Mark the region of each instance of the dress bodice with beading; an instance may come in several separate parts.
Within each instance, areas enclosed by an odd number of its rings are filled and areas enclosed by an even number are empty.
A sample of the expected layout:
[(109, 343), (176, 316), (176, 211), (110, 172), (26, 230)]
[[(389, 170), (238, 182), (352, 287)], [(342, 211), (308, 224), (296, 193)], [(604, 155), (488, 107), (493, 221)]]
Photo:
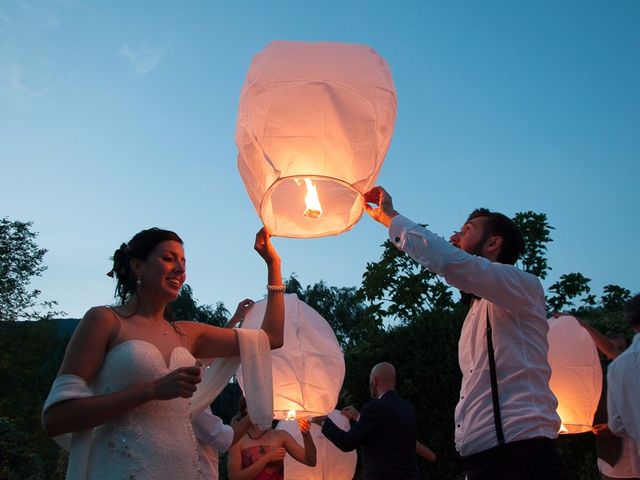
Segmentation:
[[(198, 466), (197, 442), (192, 430), (190, 418), (190, 399), (178, 398), (170, 400), (156, 400), (147, 402), (116, 419), (94, 429), (88, 472), (89, 478), (97, 480), (170, 479), (192, 480), (201, 478)], [(101, 370), (91, 386), (97, 395), (113, 393), (141, 382), (147, 382), (165, 375), (176, 368), (195, 365), (195, 359), (188, 350), (177, 346), (172, 352), (168, 367), (162, 354), (154, 344), (141, 340), (129, 340), (117, 345), (108, 352)]]

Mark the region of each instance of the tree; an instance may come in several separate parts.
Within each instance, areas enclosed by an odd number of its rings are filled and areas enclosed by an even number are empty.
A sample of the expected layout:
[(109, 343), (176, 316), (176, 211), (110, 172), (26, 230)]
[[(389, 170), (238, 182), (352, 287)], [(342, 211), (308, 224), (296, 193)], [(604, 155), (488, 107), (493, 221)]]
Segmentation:
[(36, 452), (30, 444), (30, 438), (26, 433), (17, 429), (10, 419), (4, 417), (0, 417), (0, 478), (44, 478), (44, 469), (43, 463)]
[(609, 284), (604, 286), (603, 290), (604, 294), (601, 298), (601, 303), (602, 307), (608, 310), (621, 310), (624, 305), (631, 295), (631, 291), (627, 289), (614, 284)]
[(519, 212), (514, 216), (513, 220), (519, 228), (525, 239), (525, 251), (520, 260), (521, 268), (525, 271), (532, 273), (543, 280), (551, 269), (548, 265), (546, 257), (547, 244), (552, 241), (550, 231), (555, 228), (549, 225), (546, 214), (528, 211), (526, 212)]
[(230, 313), (225, 307), (223, 302), (217, 302), (215, 307), (208, 305), (198, 305), (196, 299), (194, 299), (192, 289), (188, 284), (184, 284), (177, 299), (170, 304), (172, 310), (177, 319), (194, 321), (217, 326), (224, 326), (230, 317)]
[[(33, 309), (35, 307), (43, 307), (49, 309), (57, 303), (52, 301), (45, 301), (38, 303), (37, 299), (41, 292), (36, 289), (29, 289), (29, 284), (32, 277), (40, 275), (48, 268), (42, 264), (43, 258), (47, 250), (39, 247), (35, 241), (37, 234), (31, 230), (32, 222), (10, 221), (6, 216), (0, 220), (0, 321), (14, 321), (20, 319), (34, 319), (44, 316)], [(63, 312), (50, 311), (43, 315), (49, 317)]]
[(294, 273), (286, 280), (287, 293), (295, 293), (298, 298), (316, 310), (329, 323), (344, 351), (345, 350), (369, 338), (380, 330), (379, 326), (371, 316), (367, 315), (366, 308), (354, 287), (345, 288), (327, 286), (324, 281), (303, 288)]
[[(45, 478), (43, 471), (48, 472), (58, 455), (58, 448), (46, 434), (41, 425), (40, 414), (45, 400), (62, 359), (66, 339), (60, 338), (56, 320), (43, 320), (30, 322), (0, 322), (0, 416), (6, 419), (5, 424), (0, 418), (0, 478)], [(6, 468), (10, 474), (3, 477)]]
[(583, 294), (587, 295), (581, 299), (582, 307), (587, 306), (591, 306), (595, 304), (595, 296), (590, 293), (589, 279), (580, 273), (569, 273), (561, 276), (559, 280), (549, 287), (549, 291), (555, 294), (551, 297), (547, 298), (547, 303), (550, 310), (561, 311), (566, 307), (570, 307), (574, 308), (574, 301), (572, 300)]
[(387, 240), (382, 246), (384, 250), (379, 261), (367, 263), (365, 272), (362, 277), (362, 283), (358, 293), (368, 303), (367, 308), (369, 313), (380, 322), (387, 319), (398, 319), (403, 323), (408, 323), (421, 317), (425, 311), (440, 312), (450, 311), (454, 306), (452, 291), (439, 277), (422, 266)]

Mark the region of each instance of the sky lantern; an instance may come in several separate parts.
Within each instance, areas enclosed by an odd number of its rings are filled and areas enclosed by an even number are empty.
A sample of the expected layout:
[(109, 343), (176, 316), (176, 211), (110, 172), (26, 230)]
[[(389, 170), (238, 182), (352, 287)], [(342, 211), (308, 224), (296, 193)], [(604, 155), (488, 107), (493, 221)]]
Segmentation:
[[(345, 375), (345, 365), (343, 355), (334, 333), (325, 319), (311, 307), (299, 300), (296, 294), (286, 294), (285, 299), (284, 347), (272, 351), (272, 370), (274, 405), (274, 418), (292, 420), (299, 416), (303, 417), (325, 415), (335, 408)], [(266, 308), (266, 299), (254, 304), (242, 324), (242, 328), (260, 328)], [(244, 389), (242, 369), (238, 369), (237, 376), (239, 384)]]
[(596, 347), (590, 335), (578, 322), (573, 316), (564, 315), (557, 318), (550, 318), (548, 335), (549, 347), (548, 359), (552, 370), (550, 381), (550, 387), (558, 400), (558, 411), (562, 424), (558, 433), (565, 434), (582, 433), (592, 430), (593, 418), (599, 402), (602, 388), (602, 370)]
[[(317, 463), (315, 467), (310, 467), (299, 462), (288, 455), (284, 457), (284, 469), (285, 479), (300, 480), (352, 480), (354, 476), (357, 462), (357, 451), (344, 452), (339, 449), (321, 433), (321, 426), (311, 423), (311, 433), (317, 452)], [(280, 421), (276, 428), (287, 431), (302, 445), (303, 439), (296, 422)], [(332, 410), (328, 415), (335, 424), (343, 430), (348, 431), (350, 427), (349, 420), (337, 410)]]
[(261, 219), (272, 235), (299, 238), (307, 238), (338, 234), (351, 228), (360, 218), (364, 210), (363, 194), (374, 185), (391, 140), (395, 121), (397, 102), (394, 84), (387, 62), (368, 46), (333, 42), (316, 42), (274, 41), (254, 57), (241, 91), (236, 130), (236, 143), (238, 150), (238, 167), (248, 193)]

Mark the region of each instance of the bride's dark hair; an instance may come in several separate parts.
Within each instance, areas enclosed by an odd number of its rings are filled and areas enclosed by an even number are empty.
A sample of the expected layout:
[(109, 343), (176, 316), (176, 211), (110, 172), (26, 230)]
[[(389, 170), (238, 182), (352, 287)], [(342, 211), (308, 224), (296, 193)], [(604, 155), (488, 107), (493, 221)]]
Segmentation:
[[(112, 269), (107, 275), (116, 278), (117, 282), (114, 296), (120, 300), (120, 305), (125, 303), (136, 293), (136, 285), (137, 279), (131, 267), (131, 260), (134, 259), (145, 261), (156, 246), (160, 243), (166, 241), (176, 241), (182, 245), (183, 241), (175, 232), (154, 227), (155, 228), (145, 229), (134, 235), (128, 243), (122, 243), (120, 247), (115, 251), (112, 257), (113, 265)], [(165, 317), (169, 318), (173, 315), (169, 312), (165, 312)]]

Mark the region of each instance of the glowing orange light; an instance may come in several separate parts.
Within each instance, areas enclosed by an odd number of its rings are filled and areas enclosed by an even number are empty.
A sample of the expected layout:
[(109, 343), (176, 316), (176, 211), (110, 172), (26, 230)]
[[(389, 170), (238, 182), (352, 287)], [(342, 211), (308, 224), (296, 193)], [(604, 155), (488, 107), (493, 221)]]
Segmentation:
[(569, 433), (568, 429), (566, 428), (564, 424), (561, 423), (560, 429), (559, 429), (558, 433), (560, 434), (564, 434)]
[(305, 202), (306, 208), (304, 212), (304, 216), (311, 218), (317, 218), (323, 213), (322, 208), (319, 199), (317, 189), (311, 180), (307, 178), (304, 179), (307, 188), (307, 192), (305, 196)]

